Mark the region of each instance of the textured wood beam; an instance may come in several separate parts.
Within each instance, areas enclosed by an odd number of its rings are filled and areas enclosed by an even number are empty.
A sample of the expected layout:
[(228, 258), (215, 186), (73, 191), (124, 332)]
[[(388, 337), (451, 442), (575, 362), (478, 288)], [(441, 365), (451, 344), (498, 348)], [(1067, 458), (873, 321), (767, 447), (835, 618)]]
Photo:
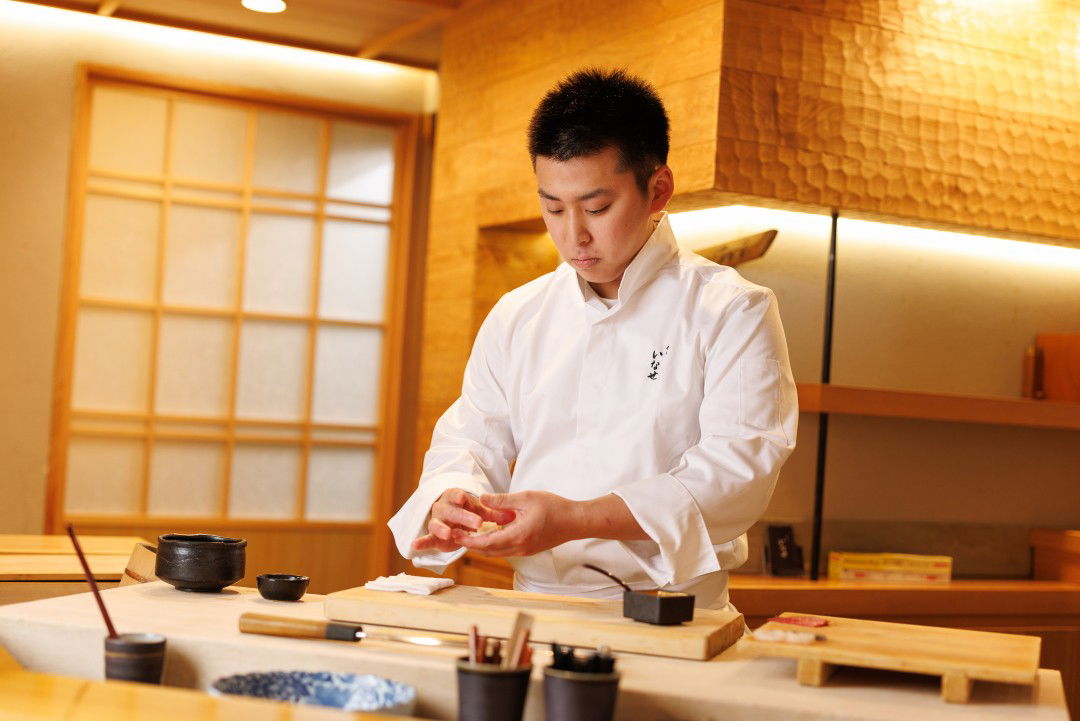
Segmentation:
[(97, 14), (103, 16), (112, 16), (118, 8), (120, 4), (120, 0), (103, 0), (100, 4), (97, 10)]
[(455, 12), (455, 8), (448, 7), (435, 10), (407, 23), (376, 37), (366, 44), (356, 53), (356, 57), (372, 59), (378, 57), (395, 44), (444, 23)]

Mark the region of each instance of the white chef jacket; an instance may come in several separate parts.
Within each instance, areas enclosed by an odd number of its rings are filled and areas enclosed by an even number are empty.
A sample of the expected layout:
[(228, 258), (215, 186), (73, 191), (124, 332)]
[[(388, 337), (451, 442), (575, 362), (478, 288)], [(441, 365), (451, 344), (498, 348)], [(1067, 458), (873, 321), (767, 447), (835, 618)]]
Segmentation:
[(746, 281), (733, 270), (678, 247), (665, 214), (623, 275), (616, 304), (609, 309), (567, 263), (503, 296), (482, 323), (466, 368), (461, 396), (437, 422), (417, 490), (389, 522), (399, 551), (416, 565), (440, 572), (465, 552), (413, 551), (410, 544), (426, 531), (431, 506), (445, 490), (457, 487), (472, 493), (544, 490), (578, 501), (613, 493), (621, 497), (650, 540), (579, 539), (531, 556), (508, 558), (515, 571), (515, 589), (594, 597), (618, 597), (622, 590), (603, 576), (580, 565), (589, 562), (611, 571), (637, 589), (656, 588), (694, 592), (699, 606), (722, 607), (727, 603), (726, 572), (747, 560), (746, 531), (765, 511), (782, 465), (794, 447), (799, 409), (783, 331), (773, 291)]

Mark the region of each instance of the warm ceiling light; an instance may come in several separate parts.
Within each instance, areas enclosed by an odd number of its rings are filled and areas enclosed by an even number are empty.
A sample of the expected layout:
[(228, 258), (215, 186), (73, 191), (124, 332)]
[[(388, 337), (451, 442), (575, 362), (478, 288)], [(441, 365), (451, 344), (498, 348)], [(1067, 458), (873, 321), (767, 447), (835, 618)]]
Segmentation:
[(241, 5), (245, 8), (256, 12), (269, 13), (278, 13), (283, 12), (286, 8), (286, 4), (284, 0), (241, 0)]

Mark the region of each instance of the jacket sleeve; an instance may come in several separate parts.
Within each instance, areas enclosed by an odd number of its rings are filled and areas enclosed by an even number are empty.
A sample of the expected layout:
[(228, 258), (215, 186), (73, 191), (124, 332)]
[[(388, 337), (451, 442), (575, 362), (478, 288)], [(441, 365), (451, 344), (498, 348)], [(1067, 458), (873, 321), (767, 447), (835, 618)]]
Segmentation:
[(767, 288), (745, 289), (727, 303), (714, 303), (714, 321), (703, 322), (704, 386), (699, 416), (700, 438), (668, 472), (633, 482), (616, 490), (651, 540), (620, 542), (659, 587), (678, 583), (721, 569), (716, 551), (741, 542), (740, 537), (762, 516), (771, 497), (781, 467), (794, 448), (798, 417), (797, 395), (775, 297)]
[(502, 374), (505, 338), (498, 319), (498, 303), (480, 328), (465, 370), (461, 395), (436, 422), (430, 447), (426, 454), (417, 489), (388, 523), (400, 553), (416, 566), (442, 573), (446, 567), (464, 554), (465, 548), (453, 552), (415, 551), (411, 548), (412, 541), (426, 533), (432, 504), (448, 489), (460, 488), (475, 495), (488, 492), (505, 492), (509, 486), (509, 464), (517, 455), (516, 443), (512, 433)]

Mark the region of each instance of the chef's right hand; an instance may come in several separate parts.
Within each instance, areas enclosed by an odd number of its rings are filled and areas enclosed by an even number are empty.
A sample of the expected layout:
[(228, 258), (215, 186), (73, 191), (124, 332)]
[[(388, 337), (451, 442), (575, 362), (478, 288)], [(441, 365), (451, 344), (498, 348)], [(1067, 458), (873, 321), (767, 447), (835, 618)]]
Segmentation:
[(432, 506), (427, 534), (416, 539), (412, 545), (412, 549), (417, 551), (432, 550), (443, 552), (453, 552), (462, 546), (453, 540), (453, 529), (461, 529), (472, 532), (478, 530), (484, 521), (490, 521), (500, 525), (504, 525), (514, 520), (515, 514), (512, 510), (491, 508), (485, 505), (475, 496), (459, 488), (452, 488), (444, 492)]

